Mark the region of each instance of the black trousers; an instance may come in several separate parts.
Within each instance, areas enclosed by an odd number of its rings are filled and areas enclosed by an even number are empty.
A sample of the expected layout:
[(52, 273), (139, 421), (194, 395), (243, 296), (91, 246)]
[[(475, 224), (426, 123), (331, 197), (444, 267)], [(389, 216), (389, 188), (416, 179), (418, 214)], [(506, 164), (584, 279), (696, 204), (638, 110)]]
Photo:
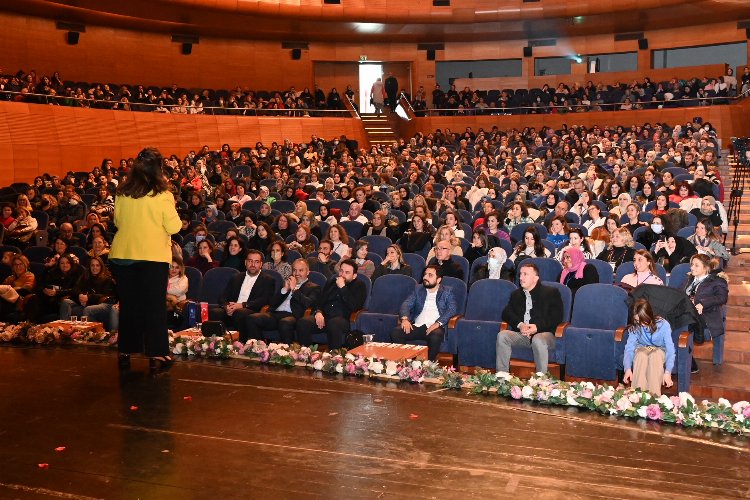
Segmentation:
[(437, 359), (444, 336), (444, 328), (442, 327), (436, 329), (427, 336), (427, 326), (413, 327), (410, 333), (406, 334), (399, 325), (391, 333), (391, 340), (395, 343), (405, 344), (416, 340), (427, 341), (428, 345), (428, 356), (429, 360), (434, 361)]
[(209, 310), (209, 320), (216, 321), (221, 321), (224, 323), (228, 330), (237, 330), (241, 341), (246, 342), (249, 337), (247, 329), (248, 318), (255, 312), (246, 308), (236, 309), (230, 317), (227, 313), (225, 309), (221, 307), (211, 307)]
[(260, 339), (264, 337), (263, 332), (267, 331), (278, 330), (281, 338), (281, 342), (288, 344), (294, 343), (295, 337), (295, 328), (297, 320), (290, 312), (271, 311), (266, 313), (257, 313), (250, 315), (247, 319), (247, 332), (248, 338)]
[(119, 265), (113, 262), (111, 266), (116, 282), (117, 293), (120, 305), (118, 346), (120, 353), (127, 354), (144, 352), (149, 357), (165, 356), (169, 354), (165, 292), (168, 278), (169, 265), (162, 262), (139, 261), (130, 265)]
[(325, 325), (323, 329), (318, 329), (315, 319), (315, 315), (304, 317), (298, 320), (296, 325), (297, 341), (304, 346), (308, 346), (312, 344), (312, 335), (316, 333), (326, 333), (328, 339), (327, 343), (329, 350), (342, 348), (346, 335), (350, 330), (350, 323), (348, 318), (340, 317), (325, 318)]

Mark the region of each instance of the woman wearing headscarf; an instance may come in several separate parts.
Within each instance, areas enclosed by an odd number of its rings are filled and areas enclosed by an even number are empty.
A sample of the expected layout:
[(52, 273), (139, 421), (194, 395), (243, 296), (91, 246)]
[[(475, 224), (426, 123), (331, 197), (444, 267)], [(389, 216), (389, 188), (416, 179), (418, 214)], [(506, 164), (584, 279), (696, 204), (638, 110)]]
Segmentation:
[(668, 273), (677, 265), (681, 263), (687, 263), (691, 257), (697, 253), (695, 246), (684, 238), (673, 235), (667, 235), (665, 240), (660, 240), (656, 242), (653, 252), (656, 261), (664, 267)]
[(472, 277), (471, 284), (482, 279), (503, 279), (512, 280), (512, 274), (509, 269), (504, 269), (505, 265), (508, 260), (505, 250), (500, 247), (492, 247), (487, 254), (487, 262), (477, 267)]
[(580, 287), (585, 285), (595, 283), (599, 283), (599, 277), (598, 272), (595, 266), (586, 262), (583, 252), (579, 247), (567, 246), (562, 251), (562, 258), (563, 270), (560, 277), (560, 283), (570, 288), (573, 298)]
[(706, 196), (701, 199), (700, 206), (690, 210), (690, 213), (694, 215), (699, 220), (708, 219), (714, 227), (720, 227), (723, 234), (728, 231), (728, 223), (718, 207), (716, 200), (713, 196)]

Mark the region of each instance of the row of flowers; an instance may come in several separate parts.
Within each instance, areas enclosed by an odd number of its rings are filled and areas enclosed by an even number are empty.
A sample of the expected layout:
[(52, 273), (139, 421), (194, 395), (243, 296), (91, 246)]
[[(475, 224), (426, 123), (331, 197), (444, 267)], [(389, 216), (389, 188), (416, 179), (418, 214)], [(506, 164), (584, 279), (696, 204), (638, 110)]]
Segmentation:
[(68, 328), (46, 324), (39, 325), (30, 323), (12, 324), (0, 323), (0, 342), (28, 343), (39, 344), (91, 343), (113, 345), (117, 343), (117, 334), (110, 332)]
[(304, 366), (327, 373), (408, 381), (413, 383), (432, 382), (451, 389), (469, 388), (474, 394), (495, 394), (501, 397), (531, 401), (546, 405), (570, 406), (627, 418), (639, 418), (671, 423), (685, 427), (698, 427), (718, 429), (729, 433), (742, 434), (750, 431), (750, 403), (743, 401), (732, 404), (724, 398), (716, 402), (705, 401), (698, 402), (688, 393), (683, 392), (676, 396), (663, 395), (656, 397), (648, 392), (622, 386), (598, 385), (591, 382), (565, 382), (540, 373), (525, 381), (508, 373), (477, 370), (474, 375), (463, 374), (429, 361), (413, 360), (400, 362), (354, 355), (346, 352), (321, 352), (315, 348), (250, 340), (246, 343), (232, 342), (219, 338), (171, 338), (172, 354), (216, 358), (243, 357), (265, 363), (286, 366)]
[[(272, 343), (251, 339), (245, 344), (216, 337), (170, 337), (170, 350), (174, 355), (220, 359), (239, 358), (288, 367), (299, 366), (326, 373), (421, 383), (434, 383), (450, 389), (467, 389), (476, 394), (483, 394), (535, 402), (539, 404), (576, 407), (604, 414), (628, 418), (639, 418), (689, 427), (718, 429), (727, 433), (742, 434), (750, 432), (750, 403), (743, 401), (732, 404), (724, 399), (714, 402), (705, 401), (698, 402), (688, 393), (681, 393), (677, 396), (663, 395), (656, 397), (647, 392), (622, 386), (597, 385), (591, 382), (565, 382), (540, 373), (526, 381), (507, 373), (478, 370), (472, 375), (459, 373), (453, 367), (445, 368), (435, 362), (418, 360), (395, 361), (354, 355), (345, 351), (323, 352), (313, 347)], [(41, 325), (9, 325), (0, 323), (0, 341), (42, 344), (63, 343), (95, 343), (112, 346), (117, 342), (117, 335), (104, 332), (82, 332)]]

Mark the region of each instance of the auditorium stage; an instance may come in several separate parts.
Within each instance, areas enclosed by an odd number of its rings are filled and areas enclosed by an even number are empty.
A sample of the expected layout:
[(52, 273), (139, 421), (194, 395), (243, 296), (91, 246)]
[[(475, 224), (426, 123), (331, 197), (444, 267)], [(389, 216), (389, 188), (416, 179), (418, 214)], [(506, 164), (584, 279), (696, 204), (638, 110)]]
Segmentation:
[(569, 408), (551, 408), (423, 386), (334, 377), (300, 369), (267, 367), (240, 361), (178, 361), (169, 373), (154, 379), (146, 377), (146, 359), (136, 359), (131, 373), (119, 375), (114, 352), (101, 348), (69, 347), (0, 347), (0, 498), (140, 498), (144, 499), (243, 498), (529, 498), (587, 497), (632, 498), (646, 494), (662, 497), (750, 497), (750, 439), (611, 418)]

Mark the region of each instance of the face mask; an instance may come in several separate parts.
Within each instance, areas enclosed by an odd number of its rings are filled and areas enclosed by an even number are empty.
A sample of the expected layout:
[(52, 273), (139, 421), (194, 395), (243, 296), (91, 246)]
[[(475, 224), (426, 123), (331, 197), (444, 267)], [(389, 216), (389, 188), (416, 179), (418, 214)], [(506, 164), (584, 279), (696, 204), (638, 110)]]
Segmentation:
[(660, 224), (652, 224), (651, 227), (652, 231), (657, 234), (661, 234), (663, 230), (663, 226)]
[(488, 266), (491, 268), (495, 268), (499, 267), (500, 264), (498, 259), (497, 258), (489, 257), (488, 260)]
[(196, 243), (196, 245), (205, 240), (206, 237), (203, 235), (196, 235), (195, 239)]

